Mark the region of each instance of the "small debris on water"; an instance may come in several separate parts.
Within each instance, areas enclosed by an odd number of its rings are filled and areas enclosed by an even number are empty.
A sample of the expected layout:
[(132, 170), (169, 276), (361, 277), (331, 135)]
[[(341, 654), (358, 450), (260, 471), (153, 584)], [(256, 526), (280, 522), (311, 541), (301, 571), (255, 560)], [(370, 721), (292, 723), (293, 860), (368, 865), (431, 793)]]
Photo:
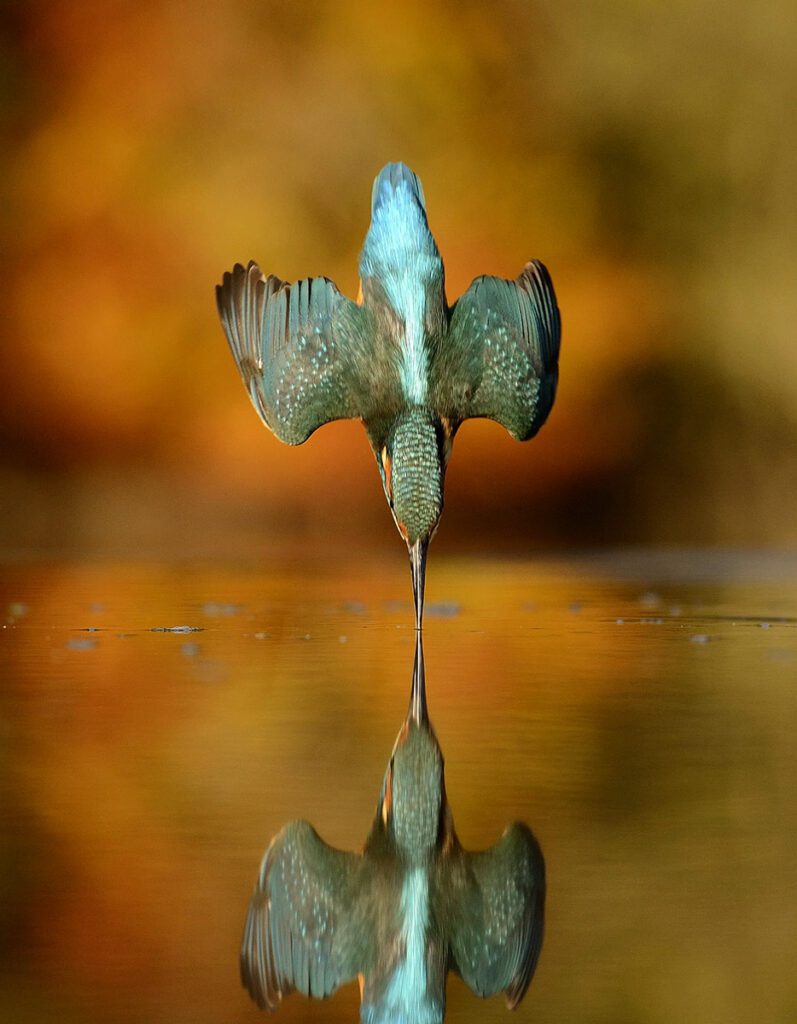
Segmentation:
[(679, 605), (672, 605), (669, 609), (669, 615), (672, 617), (678, 617), (682, 615), (682, 607)]
[(583, 603), (579, 601), (574, 601), (569, 604), (568, 610), (572, 614), (578, 614), (582, 611), (583, 607)]
[(164, 633), (187, 634), (204, 631), (204, 627), (200, 627), (187, 625), (180, 625), (182, 626), (162, 627), (153, 627), (148, 631), (156, 633)]
[(22, 602), (16, 601), (8, 604), (7, 611), (8, 615), (13, 619), (24, 617), (29, 612), (29, 606)]
[(615, 620), (616, 624), (621, 625), (625, 624), (625, 619), (623, 618), (618, 618)]
[(187, 657), (193, 657), (199, 654), (200, 648), (198, 644), (194, 642), (188, 642), (182, 644), (180, 649), (182, 654)]
[(690, 642), (698, 644), (704, 644), (709, 642), (710, 638), (707, 634), (694, 634), (689, 637)]
[(663, 624), (664, 620), (658, 617), (654, 618), (649, 617), (647, 618), (641, 618), (640, 622), (644, 624), (650, 624), (659, 625)]
[(523, 603), (522, 608), (524, 611), (531, 612), (535, 612), (538, 610), (538, 606), (537, 602), (533, 601), (527, 601)]
[(105, 604), (99, 601), (95, 601), (90, 604), (89, 609), (90, 614), (101, 614), (105, 612), (106, 608)]
[(237, 604), (216, 602), (211, 601), (204, 604), (202, 608), (203, 614), (211, 617), (228, 616), (232, 616), (236, 614), (241, 610), (242, 606)]
[(348, 642), (348, 637), (345, 635), (340, 635), (338, 638), (340, 644), (344, 644)]
[(759, 627), (763, 629), (767, 629), (771, 628), (771, 623), (767, 621), (759, 623)]
[(89, 633), (97, 632), (99, 631), (98, 627), (83, 627), (82, 629), (81, 627), (81, 632), (91, 632)]
[(257, 640), (263, 640), (268, 639), (272, 636), (270, 633), (263, 631), (258, 631), (253, 634), (253, 637)]
[(304, 635), (303, 639), (306, 641), (308, 641), (312, 639), (312, 637), (310, 633), (308, 633)]
[(648, 591), (639, 596), (639, 604), (647, 608), (651, 608), (658, 607), (661, 602), (661, 598), (659, 594), (654, 591)]
[(365, 610), (365, 604), (358, 600), (350, 600), (343, 603), (343, 610), (353, 614), (360, 615), (364, 614)]
[(459, 615), (462, 606), (455, 602), (438, 602), (425, 605), (425, 613), (427, 617), (440, 618), (450, 618)]
[(97, 647), (97, 640), (86, 638), (73, 638), (67, 642), (66, 647), (71, 650), (90, 650)]

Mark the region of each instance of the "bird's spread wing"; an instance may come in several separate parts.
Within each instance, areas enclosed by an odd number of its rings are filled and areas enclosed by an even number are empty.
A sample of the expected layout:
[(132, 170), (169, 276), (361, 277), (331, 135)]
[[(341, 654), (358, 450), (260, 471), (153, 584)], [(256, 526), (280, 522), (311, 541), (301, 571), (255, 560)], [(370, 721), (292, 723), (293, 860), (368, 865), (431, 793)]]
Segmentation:
[(260, 1008), (276, 1009), (282, 996), (295, 989), (308, 996), (325, 997), (357, 974), (359, 929), (351, 918), (351, 894), (360, 858), (354, 854), (336, 850), (326, 845), (307, 822), (293, 822), (284, 828), (272, 842), (263, 860), (246, 920), (240, 960), (242, 982)]
[(529, 263), (514, 282), (487, 276), (476, 279), (453, 307), (447, 337), (439, 351), (434, 369), (438, 410), (454, 424), (471, 417), (486, 417), (498, 421), (518, 440), (527, 440), (539, 430), (553, 405), (556, 390), (561, 329), (559, 312), (551, 279), (543, 264), (536, 260)]
[(543, 935), (545, 884), (544, 862), (540, 848), (529, 829), (524, 825), (516, 823), (507, 829), (499, 842), (489, 850), (478, 853), (462, 853), (462, 870), (452, 873), (449, 882), (449, 912), (452, 926), (449, 938), (455, 968), (474, 993), (484, 998), (503, 990), (510, 1008), (515, 1007), (525, 994), (539, 958)]
[(253, 404), (264, 422), (284, 443), (301, 444), (316, 428), (332, 420), (359, 416), (356, 382), (349, 379), (349, 359), (361, 344), (363, 310), (339, 293), (334, 283), (325, 278), (304, 279), (290, 285), (273, 276), (265, 277), (253, 261), (245, 268), (237, 263), (216, 288), (218, 310), (227, 339)]

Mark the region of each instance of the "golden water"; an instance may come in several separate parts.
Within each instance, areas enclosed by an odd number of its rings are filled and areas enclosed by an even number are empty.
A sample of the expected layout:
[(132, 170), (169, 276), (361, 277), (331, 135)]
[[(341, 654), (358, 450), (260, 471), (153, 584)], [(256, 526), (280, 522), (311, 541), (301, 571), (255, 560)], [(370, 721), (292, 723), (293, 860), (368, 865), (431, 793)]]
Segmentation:
[[(237, 953), (245, 909), (262, 852), (271, 836), (290, 818), (307, 817), (333, 845), (356, 848), (366, 836), (385, 765), (408, 702), (414, 639), (409, 573), (394, 562), (318, 563), (310, 559), (257, 566), (105, 564), (5, 566), (1, 582), (0, 897), (0, 1021), (19, 1022), (241, 1022), (259, 1019), (237, 980)], [(772, 556), (625, 556), (540, 562), (443, 560), (431, 551), (425, 645), (430, 712), (447, 760), (447, 788), (461, 840), (471, 848), (490, 845), (512, 818), (526, 819), (540, 839), (549, 868), (547, 934), (538, 973), (515, 1019), (554, 1022), (789, 1022), (797, 1020), (797, 563)], [(278, 1021), (356, 1021), (358, 996), (354, 985), (321, 1004), (293, 995), (282, 1004)], [(453, 978), (449, 979), (449, 1021), (509, 1021), (501, 998), (482, 1003)], [(153, 631), (190, 625), (196, 632)]]

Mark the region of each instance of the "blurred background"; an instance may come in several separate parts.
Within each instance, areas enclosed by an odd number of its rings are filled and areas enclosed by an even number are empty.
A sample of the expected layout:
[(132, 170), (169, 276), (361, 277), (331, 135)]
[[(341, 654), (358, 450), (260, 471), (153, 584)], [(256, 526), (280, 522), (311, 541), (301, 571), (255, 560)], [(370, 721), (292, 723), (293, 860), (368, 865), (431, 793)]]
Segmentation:
[[(286, 280), (324, 273), (353, 297), (373, 178), (385, 161), (404, 160), (422, 177), (452, 301), (482, 272), (513, 278), (531, 256), (547, 263), (557, 289), (564, 325), (559, 398), (538, 439), (521, 446), (492, 422), (464, 424), (447, 476), (447, 505), (430, 563), (425, 639), (431, 711), (448, 762), (447, 786), (461, 838), (471, 849), (489, 846), (514, 817), (531, 823), (548, 858), (549, 910), (541, 968), (517, 1019), (628, 1024), (783, 1022), (797, 1019), (794, 963), (797, 820), (797, 556), (782, 552), (797, 541), (797, 119), (796, 6), (785, 0), (730, 8), (719, 0), (405, 3), (133, 0), (33, 0), (4, 4), (0, 79), (0, 255), (4, 283), (0, 331), (0, 1021), (18, 1024), (210, 1024), (258, 1020), (237, 980), (237, 951), (246, 904), (265, 843), (290, 818), (308, 817), (328, 841), (353, 850), (364, 839), (409, 689), (414, 635), (407, 564), (360, 424), (332, 423), (299, 448), (283, 447), (260, 423), (246, 396), (216, 316), (214, 287), (228, 267), (251, 258)], [(355, 1021), (356, 986), (322, 1005), (288, 998), (279, 1021)], [(502, 1000), (480, 1003), (452, 979), (449, 1021), (506, 1021)]]
[(559, 397), (549, 422), (530, 445), (517, 445), (494, 423), (469, 422), (458, 438), (447, 481), (447, 509), (436, 544), (449, 550), (631, 542), (778, 545), (797, 540), (797, 345), (797, 269), (795, 9), (786, 0), (738, 8), (731, 19), (720, 0), (637, 3), (407, 2), (390, 8), (359, 2), (280, 4), (249, 0), (219, 3), (35, 0), (3, 6), (6, 28), (1, 75), (3, 208), (0, 217), (4, 288), (0, 366), (0, 540), (3, 550), (231, 553), (242, 543), (280, 543), (338, 536), (377, 547), (396, 542), (369, 448), (358, 423), (330, 424), (299, 449), (285, 448), (264, 429), (249, 405), (216, 317), (213, 288), (226, 268), (251, 258), (285, 279), (325, 274), (356, 296), (358, 251), (368, 225), (371, 182), (384, 161), (402, 159), (421, 174), (452, 300), (481, 272), (513, 277), (529, 257), (540, 257), (553, 272), (564, 323)]

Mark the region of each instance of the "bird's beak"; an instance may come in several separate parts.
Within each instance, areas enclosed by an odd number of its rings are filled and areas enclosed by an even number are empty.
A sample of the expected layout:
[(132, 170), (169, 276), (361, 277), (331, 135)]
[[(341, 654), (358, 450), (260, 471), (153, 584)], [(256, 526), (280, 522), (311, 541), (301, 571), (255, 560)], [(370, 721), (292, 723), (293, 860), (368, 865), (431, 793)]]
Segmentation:
[(416, 645), (409, 713), (409, 718), (419, 726), (428, 725), (428, 713), (426, 700), (424, 660), (422, 642), (422, 634), (419, 630), (416, 634)]
[(418, 540), (413, 544), (409, 546), (413, 591), (416, 614), (416, 630), (420, 631), (422, 626), (427, 548), (428, 550), (428, 540)]

